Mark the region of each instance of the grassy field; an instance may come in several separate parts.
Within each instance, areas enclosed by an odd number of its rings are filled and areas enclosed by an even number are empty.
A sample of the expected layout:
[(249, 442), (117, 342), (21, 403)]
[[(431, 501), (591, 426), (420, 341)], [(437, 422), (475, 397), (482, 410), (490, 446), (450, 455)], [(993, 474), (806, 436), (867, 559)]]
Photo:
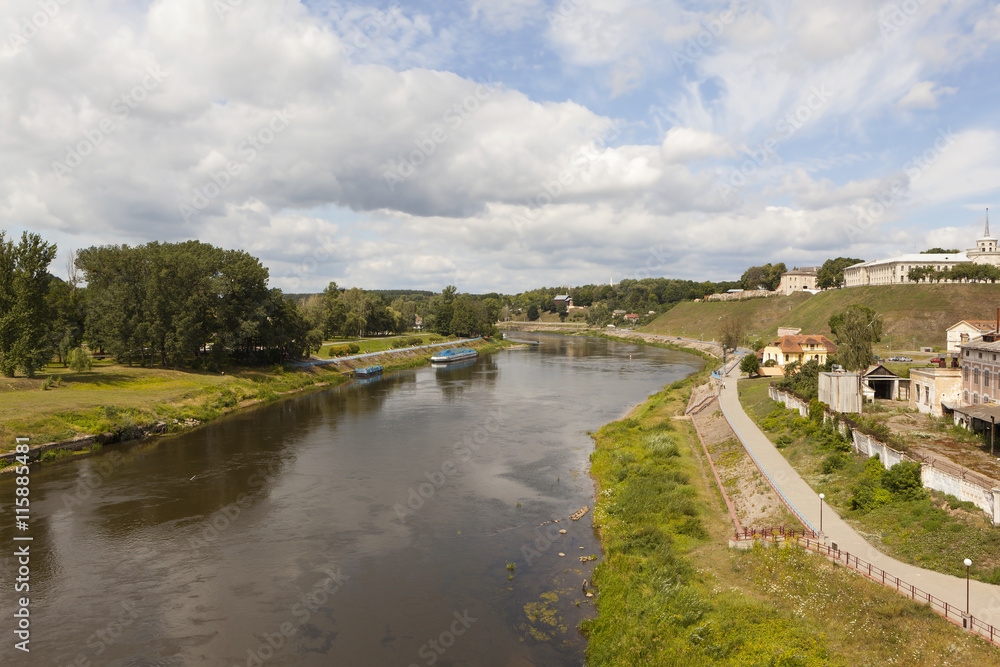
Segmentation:
[(356, 354), (384, 351), (392, 349), (392, 344), (400, 340), (413, 337), (420, 338), (426, 344), (445, 342), (447, 338), (434, 334), (406, 334), (406, 335), (359, 339), (354, 338), (344, 339), (337, 339), (326, 341), (315, 356), (325, 359), (329, 357), (330, 348), (351, 343), (357, 344), (360, 349)]
[(706, 465), (700, 458), (690, 422), (673, 418), (684, 409), (691, 381), (673, 385), (655, 395), (628, 418), (605, 426), (597, 434), (591, 469), (600, 489), (594, 515), (606, 552), (593, 577), (598, 589), (599, 618), (585, 622), (582, 628), (589, 638), (588, 665), (936, 665), (995, 664), (1000, 653), (923, 607), (822, 558), (795, 548), (758, 548), (744, 553), (728, 549), (729, 526)]
[(828, 503), (872, 544), (885, 553), (901, 561), (957, 576), (966, 574), (961, 558), (969, 557), (976, 565), (971, 576), (986, 582), (1000, 584), (1000, 527), (991, 526), (984, 512), (971, 503), (962, 503), (952, 496), (930, 491), (924, 499), (893, 501), (867, 512), (851, 509), (852, 490), (864, 472), (865, 458), (856, 454), (839, 454), (819, 433), (807, 434), (810, 428), (798, 414), (771, 400), (767, 392), (768, 380), (740, 380), (741, 401), (747, 412), (777, 446), (804, 479), (818, 492), (824, 492)]
[(883, 344), (876, 351), (888, 351), (888, 340), (891, 336), (893, 351), (911, 350), (920, 346), (945, 347), (945, 328), (963, 319), (994, 319), (1000, 300), (1000, 284), (932, 284), (861, 287), (827, 291), (811, 296), (805, 293), (736, 302), (681, 302), (642, 329), (647, 332), (718, 339), (723, 322), (734, 316), (745, 317), (750, 334), (768, 338), (775, 335), (779, 326), (801, 327), (804, 333), (830, 334), (827, 322), (830, 316), (853, 304), (867, 305), (882, 314), (885, 321)]
[[(285, 371), (279, 367), (263, 369), (234, 369), (224, 375), (212, 372), (140, 368), (105, 362), (95, 363), (92, 371), (78, 373), (62, 368), (46, 368), (42, 377), (30, 380), (23, 378), (0, 380), (0, 451), (12, 450), (15, 436), (29, 436), (33, 444), (64, 440), (86, 434), (95, 434), (133, 426), (142, 427), (158, 423), (190, 420), (207, 421), (228, 410), (251, 401), (274, 400), (282, 394), (317, 385), (337, 384), (347, 379), (334, 370)], [(47, 389), (42, 389), (46, 379), (55, 377), (57, 381)]]
[[(347, 382), (348, 377), (331, 365), (295, 370), (278, 366), (266, 368), (233, 368), (222, 374), (215, 372), (132, 367), (108, 362), (95, 362), (92, 371), (77, 373), (59, 366), (48, 366), (36, 379), (0, 378), (0, 453), (11, 451), (15, 445), (14, 437), (30, 436), (32, 444), (64, 441), (78, 436), (120, 431), (131, 428), (144, 428), (163, 422), (169, 430), (181, 428), (180, 424), (188, 420), (209, 421), (230, 410), (253, 403), (271, 401), (290, 393)], [(376, 359), (389, 370), (425, 365), (431, 351)], [(388, 350), (393, 340), (380, 338), (358, 342), (367, 351)], [(509, 344), (499, 340), (476, 346), (487, 353)]]

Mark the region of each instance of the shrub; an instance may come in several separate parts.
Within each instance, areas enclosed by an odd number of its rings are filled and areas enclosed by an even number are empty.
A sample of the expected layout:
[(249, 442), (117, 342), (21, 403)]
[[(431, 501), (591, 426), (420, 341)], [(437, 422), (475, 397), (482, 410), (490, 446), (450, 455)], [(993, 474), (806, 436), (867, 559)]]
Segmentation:
[(412, 346), (422, 345), (424, 341), (419, 337), (411, 336), (406, 339), (407, 345)]
[(825, 474), (830, 474), (847, 466), (850, 461), (850, 457), (846, 454), (841, 452), (835, 452), (824, 459), (821, 465), (821, 471)]
[(360, 347), (358, 344), (354, 343), (350, 343), (347, 347), (348, 347), (348, 351), (350, 354), (354, 354), (360, 352)]
[(889, 470), (885, 471), (881, 478), (881, 485), (892, 494), (894, 500), (915, 500), (923, 498), (925, 494), (922, 484), (920, 464), (915, 462), (902, 462), (892, 466)]
[(824, 416), (828, 406), (817, 399), (811, 399), (809, 405), (808, 413), (810, 419), (817, 424), (823, 424)]
[(774, 359), (769, 359), (763, 363), (764, 368), (765, 367), (773, 367), (777, 365), (777, 361)]
[(776, 447), (780, 449), (785, 447), (789, 445), (793, 442), (793, 438), (788, 435), (782, 435), (777, 438), (775, 442)]

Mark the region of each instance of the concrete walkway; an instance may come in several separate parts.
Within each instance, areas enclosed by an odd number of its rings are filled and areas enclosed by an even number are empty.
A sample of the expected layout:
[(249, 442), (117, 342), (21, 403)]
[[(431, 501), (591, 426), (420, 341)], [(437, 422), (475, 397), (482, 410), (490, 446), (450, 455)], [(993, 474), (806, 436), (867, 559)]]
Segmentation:
[[(820, 500), (817, 493), (808, 485), (744, 411), (739, 401), (737, 385), (739, 370), (735, 368), (729, 372), (721, 392), (720, 403), (723, 413), (734, 431), (766, 476), (770, 478), (779, 492), (812, 529), (820, 532)], [(837, 515), (829, 505), (824, 505), (822, 512), (822, 533), (827, 544), (836, 544), (839, 549), (875, 565), (905, 582), (962, 610), (966, 608), (966, 580), (906, 564), (882, 554)], [(970, 613), (976, 618), (995, 626), (1000, 626), (1000, 587), (972, 580), (970, 595)], [(969, 555), (956, 552), (951, 555), (959, 566)]]

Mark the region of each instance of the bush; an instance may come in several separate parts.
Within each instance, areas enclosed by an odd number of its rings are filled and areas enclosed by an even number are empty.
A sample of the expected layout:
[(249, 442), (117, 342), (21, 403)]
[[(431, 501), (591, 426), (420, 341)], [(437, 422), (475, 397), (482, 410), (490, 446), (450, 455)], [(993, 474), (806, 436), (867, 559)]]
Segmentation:
[(406, 339), (407, 346), (415, 346), (422, 345), (424, 341), (419, 337), (411, 336)]
[(894, 465), (881, 476), (881, 485), (892, 494), (894, 500), (915, 500), (923, 498), (925, 494), (922, 484), (920, 463), (915, 462), (902, 462)]
[(764, 368), (765, 367), (772, 367), (777, 366), (777, 361), (774, 359), (769, 359), (763, 363)]
[(396, 339), (392, 341), (391, 346), (392, 349), (398, 349), (410, 346), (405, 339)]
[(828, 407), (826, 404), (816, 399), (812, 399), (809, 404), (808, 413), (811, 420), (818, 424), (822, 424), (823, 422), (825, 413)]
[(358, 344), (354, 343), (350, 343), (347, 347), (348, 347), (348, 352), (352, 354), (354, 354), (360, 352), (360, 347)]
[(849, 455), (841, 452), (835, 452), (824, 459), (821, 465), (821, 471), (825, 474), (830, 474), (847, 466), (850, 461)]
[(342, 356), (348, 354), (352, 352), (351, 345), (358, 349), (361, 349), (354, 344), (349, 345), (341, 345), (331, 346), (329, 353), (330, 357)]
[(92, 359), (79, 346), (70, 352), (68, 362), (71, 369), (76, 372), (90, 371), (92, 368)]

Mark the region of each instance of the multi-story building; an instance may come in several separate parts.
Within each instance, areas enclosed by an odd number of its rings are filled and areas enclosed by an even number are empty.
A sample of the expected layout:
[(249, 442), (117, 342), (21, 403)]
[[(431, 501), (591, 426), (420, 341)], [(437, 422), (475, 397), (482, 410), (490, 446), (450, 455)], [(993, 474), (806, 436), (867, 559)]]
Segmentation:
[(927, 267), (937, 271), (949, 270), (958, 264), (970, 262), (1000, 266), (1000, 251), (997, 239), (990, 234), (987, 217), (984, 233), (977, 241), (976, 247), (963, 252), (940, 254), (908, 254), (887, 259), (864, 262), (846, 268), (844, 272), (844, 286), (849, 287), (869, 285), (916, 284), (909, 277), (910, 269)]
[(966, 343), (987, 333), (997, 331), (997, 322), (992, 320), (966, 319), (959, 322), (946, 329), (946, 334), (947, 344), (946, 351), (949, 353), (957, 353), (961, 344)]
[(810, 290), (818, 290), (817, 284), (819, 267), (795, 267), (790, 271), (783, 273), (776, 291), (781, 294), (787, 296), (799, 291)]
[(823, 335), (785, 335), (763, 348), (762, 364), (773, 359), (779, 366), (784, 367), (787, 363), (797, 362), (804, 363), (811, 360), (815, 360), (821, 365), (825, 364), (828, 356), (833, 355), (837, 348), (835, 344)]
[(960, 353), (962, 380), (962, 391), (960, 400), (963, 405), (973, 405), (1000, 402), (1000, 334), (988, 333), (981, 337), (960, 345)]

